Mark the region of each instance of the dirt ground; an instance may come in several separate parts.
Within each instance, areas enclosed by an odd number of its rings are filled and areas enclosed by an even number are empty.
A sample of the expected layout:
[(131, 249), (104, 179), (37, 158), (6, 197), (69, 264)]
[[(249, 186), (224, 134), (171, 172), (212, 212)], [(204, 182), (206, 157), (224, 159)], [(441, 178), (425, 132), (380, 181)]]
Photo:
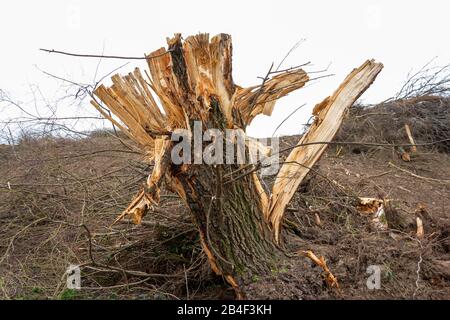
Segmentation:
[[(334, 150), (329, 150), (316, 167), (317, 172), (303, 187), (303, 193), (298, 192), (287, 217), (296, 224), (295, 236), (285, 231), (289, 251), (294, 255), (283, 272), (268, 277), (270, 292), (264, 289), (265, 284), (255, 283), (250, 286), (253, 298), (298, 299), (334, 298), (339, 299), (446, 299), (450, 298), (450, 267), (440, 262), (449, 260), (450, 239), (448, 238), (450, 229), (450, 184), (416, 178), (388, 165), (388, 160), (416, 174), (439, 179), (450, 176), (450, 158), (447, 154), (420, 153), (407, 165), (396, 157), (392, 158), (385, 154), (369, 157), (362, 154), (343, 154), (336, 156)], [(414, 218), (418, 216), (423, 219), (426, 237), (420, 241), (415, 238), (415, 224), (408, 225), (401, 231), (380, 231), (375, 229), (368, 218), (355, 211), (352, 198), (354, 192), (357, 196), (391, 199), (394, 213), (401, 212)], [(331, 271), (338, 279), (341, 290), (329, 289), (320, 281), (322, 270), (300, 255), (294, 253), (302, 250), (311, 250), (318, 255), (324, 256)], [(372, 265), (381, 267), (381, 288), (377, 290), (368, 290), (366, 283), (368, 277), (367, 268)], [(336, 196), (344, 197), (348, 194), (348, 202), (336, 201)], [(316, 214), (320, 217), (321, 225), (315, 224)]]
[[(23, 138), (16, 146), (0, 146), (0, 299), (234, 299), (234, 294), (221, 278), (213, 275), (199, 244), (198, 236), (187, 210), (174, 194), (163, 192), (160, 207), (145, 217), (141, 227), (126, 222), (109, 227), (116, 217), (127, 205), (152, 168), (140, 162), (141, 157), (108, 132), (96, 132), (84, 140)], [(354, 146), (331, 145), (299, 188), (288, 209), (283, 236), (287, 256), (277, 269), (267, 275), (255, 277), (244, 288), (249, 299), (450, 299), (450, 155), (447, 142), (417, 148), (408, 163), (401, 159), (402, 149), (389, 146)], [(360, 141), (386, 143), (408, 143), (403, 126), (409, 122), (418, 144), (449, 138), (449, 101), (425, 99), (406, 103), (382, 105), (371, 109), (356, 108), (348, 117), (335, 141)], [(358, 197), (371, 197), (390, 200), (385, 210), (388, 230), (377, 230), (368, 217), (356, 210)], [(323, 270), (299, 252), (310, 249), (318, 256), (323, 256), (339, 284), (339, 288), (329, 288), (323, 279)], [(70, 264), (81, 265), (82, 290), (66, 289), (66, 272)], [(370, 291), (366, 284), (369, 265), (381, 269), (380, 288)], [(421, 240), (416, 237), (416, 217), (423, 219), (425, 236)], [(280, 148), (295, 144), (299, 137), (283, 137)], [(430, 119), (439, 119), (440, 130), (432, 130)]]

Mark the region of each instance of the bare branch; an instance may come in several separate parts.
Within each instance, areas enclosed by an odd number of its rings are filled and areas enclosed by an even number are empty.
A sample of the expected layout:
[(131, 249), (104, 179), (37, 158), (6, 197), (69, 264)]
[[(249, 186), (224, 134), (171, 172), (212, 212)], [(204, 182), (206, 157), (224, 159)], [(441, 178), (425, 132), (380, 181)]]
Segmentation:
[(51, 49), (45, 49), (41, 48), (40, 51), (43, 51), (49, 53), (53, 53), (71, 56), (77, 57), (90, 58), (103, 58), (114, 59), (135, 60), (141, 60), (152, 59), (165, 55), (171, 51), (169, 50), (157, 56), (147, 57), (146, 56), (142, 57), (125, 56), (107, 55), (82, 54), (73, 53), (67, 52)]

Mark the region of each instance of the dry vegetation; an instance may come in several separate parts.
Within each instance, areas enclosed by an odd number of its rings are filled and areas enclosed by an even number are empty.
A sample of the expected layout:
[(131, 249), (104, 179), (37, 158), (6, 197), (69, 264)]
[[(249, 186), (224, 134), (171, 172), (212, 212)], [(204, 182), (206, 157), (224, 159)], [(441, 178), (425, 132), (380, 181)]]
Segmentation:
[[(129, 150), (110, 131), (92, 133), (90, 137), (82, 139), (24, 138), (14, 146), (2, 145), (0, 151), (0, 230), (0, 293), (2, 298), (70, 298), (120, 299), (233, 298), (233, 293), (221, 277), (213, 275), (200, 246), (197, 232), (184, 205), (171, 193), (162, 191), (160, 208), (145, 217), (142, 225), (136, 226), (126, 221), (109, 229), (110, 224), (126, 206), (151, 168), (141, 162), (142, 156)], [(450, 250), (450, 160), (448, 140), (437, 144), (417, 148), (409, 163), (401, 160), (399, 148), (383, 146), (332, 145), (300, 187), (288, 209), (283, 231), (287, 250), (294, 255), (266, 277), (255, 277), (246, 289), (250, 298), (432, 298), (450, 298), (450, 276), (449, 272)], [(405, 144), (409, 142), (403, 126), (408, 122), (417, 143), (447, 139), (450, 125), (450, 102), (447, 98), (425, 97), (389, 102), (371, 108), (355, 107), (345, 121), (335, 141), (356, 141)], [(354, 208), (357, 196), (365, 196), (394, 199), (386, 215), (392, 229), (381, 231), (374, 229), (366, 218)], [(340, 290), (329, 289), (321, 279), (322, 270), (296, 252), (307, 249), (324, 256), (328, 265), (339, 281)], [(72, 291), (65, 288), (65, 270), (70, 263), (82, 265), (82, 291)], [(370, 291), (365, 287), (367, 265), (383, 265), (381, 290)], [(426, 236), (420, 240), (415, 237), (415, 224), (396, 224), (396, 216), (422, 217)], [(280, 147), (293, 145), (298, 138), (285, 137)]]

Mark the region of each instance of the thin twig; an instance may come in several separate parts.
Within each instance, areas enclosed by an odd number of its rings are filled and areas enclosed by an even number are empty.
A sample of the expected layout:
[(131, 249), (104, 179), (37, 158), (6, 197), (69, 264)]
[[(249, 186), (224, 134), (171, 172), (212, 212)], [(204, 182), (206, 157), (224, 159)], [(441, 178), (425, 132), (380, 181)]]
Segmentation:
[(414, 177), (424, 180), (437, 182), (444, 183), (450, 183), (450, 179), (438, 179), (425, 177), (415, 174), (412, 172), (395, 165), (391, 162), (389, 162), (389, 165), (401, 171), (409, 174)]
[(305, 103), (303, 104), (298, 107), (287, 116), (276, 128), (273, 133), (272, 136), (273, 137), (277, 131), (285, 122), (286, 121), (299, 110), (304, 106), (307, 104)]
[(167, 54), (173, 50), (168, 50), (165, 52), (161, 54), (153, 56), (135, 57), (131, 56), (127, 56), (105, 55), (84, 54), (80, 54), (67, 52), (51, 49), (47, 49), (41, 48), (40, 51), (43, 51), (49, 53), (53, 53), (71, 56), (89, 58), (105, 58), (114, 59), (135, 60), (144, 60), (157, 58)]

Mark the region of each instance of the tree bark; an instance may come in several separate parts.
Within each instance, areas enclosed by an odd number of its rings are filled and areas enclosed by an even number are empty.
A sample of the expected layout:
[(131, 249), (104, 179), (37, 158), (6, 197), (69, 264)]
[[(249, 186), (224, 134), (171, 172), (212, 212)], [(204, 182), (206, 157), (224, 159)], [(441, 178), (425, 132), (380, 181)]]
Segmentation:
[(241, 296), (243, 295), (239, 288), (254, 275), (261, 275), (275, 267), (282, 253), (275, 243), (273, 234), (264, 218), (263, 205), (260, 201), (259, 192), (251, 174), (224, 185), (224, 174), (238, 170), (237, 166), (225, 165), (216, 166), (194, 165), (189, 171), (176, 176), (185, 193), (186, 202), (190, 209), (194, 222), (198, 227), (203, 248), (207, 255), (214, 272), (225, 277)]

